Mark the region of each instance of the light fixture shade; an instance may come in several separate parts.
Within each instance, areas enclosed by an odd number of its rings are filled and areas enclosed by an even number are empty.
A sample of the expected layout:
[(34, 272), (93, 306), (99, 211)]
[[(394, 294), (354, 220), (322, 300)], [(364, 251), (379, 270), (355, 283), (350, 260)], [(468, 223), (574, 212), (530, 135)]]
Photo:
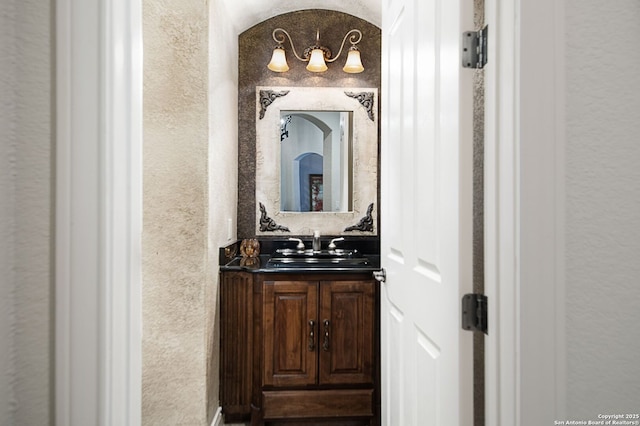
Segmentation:
[(275, 72), (285, 72), (289, 70), (289, 67), (286, 60), (286, 57), (284, 47), (278, 46), (274, 49), (271, 60), (267, 67), (271, 70)]
[(343, 71), (349, 73), (360, 73), (365, 70), (361, 62), (360, 53), (358, 49), (353, 46), (348, 52), (347, 60), (344, 67), (343, 66)]
[(313, 72), (325, 72), (328, 68), (324, 60), (324, 54), (322, 50), (318, 48), (312, 50), (309, 62), (306, 69)]

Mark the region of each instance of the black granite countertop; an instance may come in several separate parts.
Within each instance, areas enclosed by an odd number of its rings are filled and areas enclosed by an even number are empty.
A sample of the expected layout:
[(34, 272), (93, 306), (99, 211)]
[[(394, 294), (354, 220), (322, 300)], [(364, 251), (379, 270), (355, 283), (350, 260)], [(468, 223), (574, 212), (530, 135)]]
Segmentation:
[[(243, 258), (240, 254), (240, 240), (220, 248), (220, 255), (219, 259), (220, 271), (246, 271), (256, 273), (341, 273), (361, 273), (372, 272), (380, 269), (379, 239), (350, 239), (340, 244), (358, 253), (351, 261), (340, 262), (320, 261), (316, 264), (312, 261), (300, 262), (293, 260), (289, 263), (273, 261), (269, 262), (279, 249), (291, 248), (295, 247), (295, 242), (284, 240), (260, 240), (260, 255), (253, 258)], [(325, 249), (329, 238), (325, 238), (322, 245)], [(307, 247), (311, 246), (310, 241), (305, 241)]]
[(380, 269), (380, 256), (363, 254), (363, 257), (368, 260), (368, 264), (348, 265), (316, 265), (310, 264), (284, 267), (272, 266), (268, 263), (272, 254), (261, 255), (253, 259), (236, 256), (227, 263), (220, 265), (220, 271), (246, 271), (256, 273), (355, 273), (372, 272)]

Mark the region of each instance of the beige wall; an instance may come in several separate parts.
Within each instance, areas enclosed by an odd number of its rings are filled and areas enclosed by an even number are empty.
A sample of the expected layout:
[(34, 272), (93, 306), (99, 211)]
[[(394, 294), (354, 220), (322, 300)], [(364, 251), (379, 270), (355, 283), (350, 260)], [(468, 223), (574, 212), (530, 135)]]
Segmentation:
[(51, 24), (52, 2), (47, 0), (3, 0), (0, 4), (0, 349), (0, 425), (51, 425), (52, 405), (52, 276), (53, 272), (51, 244), (52, 228), (52, 174), (51, 161), (53, 148), (52, 105), (52, 57)]
[(145, 425), (202, 425), (210, 423), (218, 406), (219, 368), (218, 360), (219, 346), (217, 296), (218, 247), (235, 238), (235, 224), (237, 196), (237, 34), (229, 22), (222, 2), (212, 2), (210, 10), (207, 2), (176, 0), (167, 1), (145, 0), (143, 4), (144, 66), (144, 100), (143, 289), (143, 371), (142, 418)]
[(566, 294), (567, 418), (597, 420), (598, 414), (638, 413), (640, 397), (640, 364), (637, 357), (640, 352), (640, 261), (640, 147), (638, 143), (640, 131), (640, 79), (637, 74), (640, 63), (640, 50), (627, 48), (636, 42), (640, 34), (640, 2), (633, 0), (617, 0), (614, 6), (595, 0), (568, 0), (566, 4), (566, 162), (565, 166), (566, 216), (565, 232), (566, 244)]
[(203, 1), (144, 1), (143, 5), (144, 69), (143, 232), (143, 335), (142, 418), (145, 425), (180, 424), (204, 424), (206, 420), (206, 335), (207, 331), (206, 288), (212, 284), (206, 262), (207, 252), (208, 187), (207, 56), (208, 13)]

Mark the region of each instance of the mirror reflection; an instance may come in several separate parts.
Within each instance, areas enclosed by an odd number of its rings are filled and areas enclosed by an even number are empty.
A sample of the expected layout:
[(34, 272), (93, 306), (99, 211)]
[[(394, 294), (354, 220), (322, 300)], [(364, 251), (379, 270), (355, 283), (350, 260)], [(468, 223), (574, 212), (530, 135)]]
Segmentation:
[(351, 162), (353, 117), (351, 111), (304, 111), (280, 110), (280, 167), (280, 210), (290, 212), (347, 212), (352, 210), (352, 167)]

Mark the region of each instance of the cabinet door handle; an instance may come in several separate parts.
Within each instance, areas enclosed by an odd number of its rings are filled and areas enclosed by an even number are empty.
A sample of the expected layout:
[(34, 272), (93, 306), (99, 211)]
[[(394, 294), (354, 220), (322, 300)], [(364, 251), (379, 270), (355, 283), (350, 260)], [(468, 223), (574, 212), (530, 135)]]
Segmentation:
[(330, 344), (329, 340), (330, 336), (329, 335), (330, 321), (326, 318), (323, 323), (324, 323), (324, 333), (323, 350), (325, 351), (329, 351)]
[(315, 333), (314, 335), (315, 321), (313, 320), (309, 320), (309, 324), (310, 330), (309, 334), (308, 349), (310, 351), (314, 351), (315, 349)]

